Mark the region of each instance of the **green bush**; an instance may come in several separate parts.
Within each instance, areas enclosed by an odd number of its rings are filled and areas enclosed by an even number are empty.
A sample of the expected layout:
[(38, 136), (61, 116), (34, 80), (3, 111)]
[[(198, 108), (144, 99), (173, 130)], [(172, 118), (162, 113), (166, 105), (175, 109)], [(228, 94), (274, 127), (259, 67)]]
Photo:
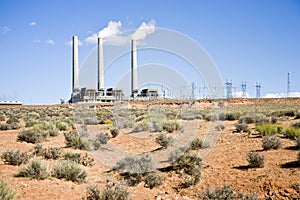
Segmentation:
[(200, 172), (198, 173), (193, 175), (185, 174), (181, 174), (180, 180), (179, 187), (183, 188), (187, 188), (191, 186), (196, 185), (198, 182), (199, 184), (200, 178)]
[(93, 141), (86, 139), (88, 138), (83, 138), (83, 136), (78, 131), (74, 130), (74, 131), (65, 132), (64, 134), (66, 142), (66, 146), (69, 147), (71, 147), (77, 149), (86, 150), (90, 150), (94, 148), (93, 145)]
[(3, 200), (13, 200), (15, 198), (16, 192), (15, 190), (11, 189), (10, 188), (7, 182), (1, 181), (0, 184), (0, 199)]
[(70, 151), (72, 152), (67, 152), (63, 154), (63, 159), (66, 160), (72, 161), (79, 164), (81, 160), (81, 154), (76, 152), (74, 152)]
[(97, 187), (98, 186), (88, 186), (87, 189), (87, 200), (126, 200), (130, 199), (130, 195), (126, 187), (123, 186), (118, 183), (111, 182), (107, 182), (106, 186), (105, 187), (102, 192), (99, 191)]
[(156, 138), (156, 142), (160, 145), (161, 145), (162, 148), (166, 148), (174, 142), (174, 138), (171, 136), (167, 136), (167, 134), (162, 133)]
[(43, 156), (44, 151), (43, 146), (43, 145), (38, 144), (34, 146), (34, 154), (37, 156)]
[(44, 158), (49, 159), (58, 159), (60, 158), (62, 153), (61, 148), (57, 147), (51, 147), (49, 148), (44, 150), (43, 154)]
[(151, 123), (147, 120), (143, 120), (138, 122), (134, 125), (133, 132), (139, 132), (146, 131), (150, 130), (151, 126)]
[(281, 110), (275, 111), (270, 114), (273, 116), (280, 117), (284, 116), (291, 117), (297, 116), (295, 115), (299, 112), (295, 109), (284, 109), (286, 110)]
[(85, 181), (87, 177), (87, 173), (85, 169), (80, 167), (79, 165), (74, 162), (64, 160), (59, 163), (53, 168), (53, 176), (59, 179), (63, 179), (68, 180), (75, 182), (83, 182)]
[(10, 124), (10, 128), (13, 130), (16, 130), (21, 128), (21, 124), (18, 122), (14, 122)]
[(44, 166), (40, 160), (32, 160), (28, 165), (21, 168), (16, 176), (19, 177), (25, 177), (29, 178), (42, 180), (48, 178), (50, 175), (47, 169), (48, 168)]
[(38, 143), (44, 141), (48, 138), (49, 134), (48, 132), (38, 129), (34, 128), (32, 129), (31, 129), (20, 131), (17, 137), (17, 140), (20, 141), (24, 141), (30, 143), (34, 143), (32, 144)]
[(293, 127), (288, 127), (284, 129), (283, 132), (285, 136), (286, 137), (291, 139), (295, 139), (299, 137), (300, 137), (300, 129)]
[(282, 144), (280, 138), (275, 136), (270, 136), (272, 137), (264, 137), (262, 141), (262, 144), (263, 150), (277, 149), (280, 148), (281, 144)]
[(99, 149), (101, 145), (107, 144), (107, 142), (108, 142), (110, 138), (109, 138), (108, 134), (102, 133), (98, 133), (100, 134), (97, 134), (95, 139), (94, 142), (94, 150), (95, 150)]
[(181, 126), (180, 128), (180, 123), (176, 120), (168, 120), (164, 122), (163, 126), (163, 130), (167, 131), (167, 132), (171, 133), (175, 131), (180, 130)]
[(248, 154), (248, 158), (249, 166), (253, 168), (260, 168), (264, 167), (264, 156), (259, 154), (255, 152), (249, 152)]
[(189, 149), (193, 150), (197, 150), (207, 148), (209, 147), (209, 145), (204, 139), (196, 137), (197, 138), (194, 138), (190, 144), (190, 148)]
[(216, 188), (215, 190), (211, 190), (207, 189), (205, 194), (199, 194), (199, 198), (205, 200), (233, 200), (237, 199), (244, 200), (258, 200), (258, 196), (255, 194), (245, 194), (234, 191), (234, 190), (231, 185), (225, 185), (220, 188)]
[(24, 164), (28, 162), (31, 156), (29, 154), (21, 152), (18, 150), (9, 150), (2, 153), (1, 158), (3, 159), (4, 163), (12, 165), (19, 165)]
[(5, 115), (1, 114), (0, 115), (0, 121), (5, 121), (6, 119)]
[(145, 182), (145, 187), (150, 187), (148, 188), (153, 189), (155, 187), (159, 186), (163, 183), (163, 179), (159, 174), (155, 173), (150, 173), (146, 175), (144, 180)]
[(182, 155), (186, 153), (189, 149), (188, 147), (184, 146), (182, 147), (180, 147), (176, 149), (171, 152), (169, 157), (168, 160), (169, 161), (173, 163), (175, 163), (178, 158)]
[(271, 124), (262, 124), (257, 126), (256, 126), (255, 130), (262, 136), (271, 136), (282, 132), (283, 128), (282, 126)]
[(0, 124), (0, 130), (5, 131), (6, 130), (10, 130), (11, 128), (10, 124)]
[(177, 158), (175, 162), (175, 167), (176, 169), (181, 171), (182, 169), (186, 174), (191, 175), (196, 175), (200, 173), (199, 170), (200, 167), (202, 163), (202, 159), (195, 154), (189, 153), (185, 153)]

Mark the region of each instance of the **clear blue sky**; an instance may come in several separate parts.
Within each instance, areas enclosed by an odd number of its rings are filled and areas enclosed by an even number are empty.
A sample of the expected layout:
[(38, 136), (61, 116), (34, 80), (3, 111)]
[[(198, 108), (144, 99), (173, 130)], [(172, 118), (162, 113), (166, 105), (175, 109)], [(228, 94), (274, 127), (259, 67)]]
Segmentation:
[(86, 38), (99, 31), (107, 25), (109, 21), (122, 21), (122, 31), (138, 28), (142, 22), (148, 22), (155, 19), (156, 26), (175, 30), (187, 35), (203, 46), (217, 65), (223, 79), (231, 80), (238, 88), (242, 81), (247, 81), (249, 95), (255, 96), (254, 86), (257, 81), (261, 82), (263, 96), (269, 93), (286, 93), (287, 72), (291, 72), (291, 92), (300, 92), (300, 1), (294, 0), (209, 0), (205, 1), (199, 0), (161, 0), (144, 1), (132, 0), (128, 1), (116, 0), (103, 1), (89, 0), (0, 0), (0, 100), (20, 100), (27, 104), (52, 104), (59, 103), (60, 98), (69, 99), (71, 91), (71, 75), (72, 55), (71, 47), (67, 44), (74, 34), (78, 35), (83, 45), (80, 49), (80, 64), (95, 46), (85, 42)]

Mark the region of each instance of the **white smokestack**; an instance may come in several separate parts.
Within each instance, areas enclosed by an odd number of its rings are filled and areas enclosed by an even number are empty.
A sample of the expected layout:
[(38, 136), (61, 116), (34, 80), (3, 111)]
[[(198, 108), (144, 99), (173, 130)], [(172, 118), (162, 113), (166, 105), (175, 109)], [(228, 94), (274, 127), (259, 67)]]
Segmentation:
[(104, 70), (103, 53), (103, 39), (100, 37), (98, 37), (98, 91), (103, 91), (104, 89)]
[(78, 73), (78, 36), (74, 35), (76, 36), (73, 36), (73, 73), (72, 80), (73, 78), (72, 83), (72, 90), (74, 93), (74, 90), (79, 88)]
[(131, 58), (131, 88), (132, 96), (134, 97), (136, 93), (137, 95), (138, 90), (137, 77), (137, 58), (136, 45), (136, 41), (134, 40), (132, 40)]

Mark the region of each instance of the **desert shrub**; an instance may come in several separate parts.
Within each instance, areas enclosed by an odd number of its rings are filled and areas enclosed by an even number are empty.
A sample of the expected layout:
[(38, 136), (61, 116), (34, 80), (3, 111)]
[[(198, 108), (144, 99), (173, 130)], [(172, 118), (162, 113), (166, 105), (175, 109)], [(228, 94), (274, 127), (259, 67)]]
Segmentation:
[(249, 166), (253, 168), (260, 168), (264, 167), (264, 156), (259, 154), (255, 152), (249, 152), (248, 154), (248, 158)]
[(25, 166), (21, 168), (16, 176), (19, 177), (25, 177), (29, 178), (42, 180), (47, 178), (51, 175), (50, 174), (48, 171), (47, 167), (43, 165), (41, 161), (36, 159), (37, 160), (32, 160), (30, 163)]
[(51, 147), (49, 148), (44, 150), (43, 154), (44, 158), (49, 159), (58, 159), (60, 158), (62, 153), (61, 148), (57, 147)]
[(155, 118), (153, 119), (152, 120), (152, 127), (151, 131), (154, 132), (159, 132), (163, 131), (163, 129), (164, 121), (159, 119), (160, 118)]
[(296, 147), (295, 145), (296, 149), (300, 149), (300, 137), (297, 137), (296, 140)]
[(163, 179), (159, 174), (155, 173), (150, 173), (146, 175), (144, 179), (145, 183), (145, 187), (150, 187), (148, 188), (152, 189), (157, 186), (159, 186), (163, 183)]
[(225, 125), (223, 124), (219, 124), (215, 126), (215, 130), (216, 130), (220, 131), (225, 129)]
[(108, 140), (109, 142), (109, 138), (108, 134), (102, 133), (98, 133), (100, 134), (97, 134), (95, 139), (94, 142), (94, 150), (95, 150), (99, 149), (101, 145), (107, 144)]
[(186, 174), (191, 175), (196, 175), (200, 173), (199, 170), (200, 167), (202, 163), (202, 159), (195, 154), (189, 153), (185, 153), (177, 158), (175, 162), (175, 167), (176, 169), (181, 171), (182, 169)]
[(44, 151), (43, 146), (44, 145), (38, 144), (34, 146), (34, 155), (39, 156), (43, 156)]
[(13, 130), (16, 130), (21, 128), (21, 124), (18, 122), (14, 122), (10, 124), (10, 128)]
[(87, 173), (85, 169), (80, 167), (79, 165), (74, 162), (64, 160), (59, 163), (53, 168), (53, 176), (59, 179), (63, 179), (68, 180), (75, 182), (83, 182), (85, 181), (87, 177)]
[(280, 117), (285, 116), (289, 117), (293, 117), (299, 112), (295, 109), (284, 109), (286, 110), (281, 110), (275, 111), (270, 114), (273, 116)]
[(240, 116), (240, 113), (238, 112), (227, 112), (225, 118), (225, 120), (231, 121), (238, 120)]
[(292, 127), (296, 128), (300, 128), (300, 122), (296, 122), (292, 124)]
[(138, 122), (134, 125), (133, 132), (137, 132), (146, 131), (150, 130), (151, 126), (150, 122), (147, 120), (143, 120)]
[(229, 199), (251, 200), (258, 200), (258, 196), (255, 194), (245, 194), (234, 191), (234, 190), (231, 185), (225, 185), (220, 188), (215, 188), (217, 189), (211, 190), (207, 189), (205, 193), (206, 194), (199, 194), (199, 198), (205, 200), (221, 200), (226, 199), (231, 200)]
[(167, 136), (167, 134), (162, 133), (156, 138), (156, 142), (160, 145), (161, 145), (162, 148), (166, 148), (174, 142), (174, 138), (171, 136)]
[(10, 117), (6, 122), (7, 124), (18, 123), (21, 121), (16, 117)]
[(117, 136), (119, 135), (120, 131), (118, 128), (113, 128), (109, 130), (111, 131), (110, 132), (112, 136), (112, 138), (118, 137)]
[(255, 130), (262, 136), (269, 136), (274, 135), (278, 133), (281, 133), (283, 128), (282, 127), (282, 126), (271, 124), (263, 124), (256, 126)]
[(218, 120), (219, 116), (218, 117), (218, 113), (213, 113), (215, 112), (211, 113), (207, 113), (204, 115), (204, 119), (207, 121), (214, 121)]
[(87, 118), (83, 118), (85, 119), (83, 120), (85, 125), (95, 125), (99, 124), (99, 120), (98, 122), (97, 118), (93, 117), (85, 117)]
[(242, 116), (240, 116), (239, 121), (241, 123), (245, 123), (249, 124), (254, 123), (258, 124), (265, 123), (269, 123), (269, 117), (268, 119), (265, 115), (258, 113), (252, 113)]
[(56, 125), (56, 129), (57, 128), (61, 131), (66, 131), (68, 128), (68, 124), (66, 122), (58, 121), (57, 121), (55, 125)]
[(248, 124), (243, 122), (238, 122), (237, 124), (236, 122), (235, 128), (236, 126), (236, 131), (239, 132), (248, 132), (249, 128), (248, 129)]
[(89, 200), (99, 200), (101, 199), (100, 192), (100, 191), (96, 185), (92, 186), (94, 185), (88, 185), (86, 189), (87, 189), (87, 191), (86, 198), (81, 198), (84, 200), (84, 199)]
[(46, 140), (49, 134), (48, 132), (40, 130), (40, 129), (33, 128), (31, 129), (20, 131), (17, 137), (17, 140), (20, 141), (24, 141), (29, 143), (33, 143), (33, 144), (41, 142)]
[(186, 173), (182, 174), (181, 174), (179, 186), (181, 188), (187, 188), (191, 186), (196, 185), (198, 182), (199, 184), (200, 178), (200, 172), (198, 173), (193, 175), (185, 174)]
[(209, 146), (209, 145), (204, 139), (196, 137), (197, 138), (194, 138), (190, 144), (190, 145), (189, 149), (193, 150), (197, 150), (205, 148), (208, 148)]
[(148, 155), (136, 156), (128, 156), (121, 160), (117, 162), (117, 165), (115, 169), (120, 170), (122, 170), (127, 173), (132, 174), (145, 174), (151, 172), (153, 172), (155, 168), (154, 167), (154, 162), (151, 156), (147, 154)]
[(183, 146), (184, 147), (180, 147), (176, 149), (171, 152), (169, 157), (168, 160), (169, 161), (173, 163), (175, 163), (178, 158), (182, 155), (186, 153), (188, 151), (189, 147)]
[(295, 119), (300, 119), (300, 112), (298, 111), (295, 116)]
[(280, 138), (275, 136), (270, 136), (272, 137), (264, 137), (262, 141), (262, 146), (264, 150), (276, 149), (280, 148), (281, 144), (281, 142)]
[(94, 164), (94, 159), (89, 157), (87, 153), (85, 155), (80, 157), (80, 164), (82, 164), (84, 166), (89, 167), (94, 165), (95, 163)]
[(31, 156), (29, 154), (21, 152), (18, 150), (9, 150), (2, 153), (1, 158), (3, 159), (4, 163), (12, 165), (19, 165), (24, 164), (28, 162)]
[(283, 130), (283, 135), (284, 133), (285, 137), (292, 139), (297, 139), (295, 138), (300, 137), (300, 129), (293, 127), (288, 127)]
[(79, 164), (81, 159), (81, 154), (76, 152), (65, 152), (63, 155), (63, 159), (66, 160), (72, 161)]
[(32, 127), (37, 124), (38, 124), (38, 121), (33, 119), (28, 119), (27, 121), (26, 119), (25, 126), (26, 127)]
[(4, 114), (0, 114), (0, 121), (5, 121), (6, 119), (5, 115)]
[(176, 120), (168, 120), (164, 122), (163, 126), (163, 130), (168, 131), (166, 132), (172, 133), (173, 131), (180, 130), (180, 123)]
[(7, 182), (1, 181), (0, 184), (0, 199), (3, 200), (11, 200), (15, 198), (16, 192), (16, 191), (10, 188)]
[(6, 130), (10, 130), (11, 128), (10, 124), (0, 124), (0, 130), (4, 130), (2, 131)]
[(59, 135), (59, 131), (56, 129), (50, 129), (52, 130), (48, 130), (49, 136), (54, 137)]
[(65, 132), (64, 135), (66, 141), (66, 145), (67, 147), (71, 147), (77, 149), (86, 150), (90, 150), (94, 148), (93, 145), (93, 141), (89, 140), (88, 139), (83, 137), (79, 131), (73, 130), (74, 131)]
[(105, 187), (101, 193), (99, 200), (125, 200), (130, 199), (130, 196), (128, 191), (127, 188), (118, 183), (111, 182), (107, 182), (106, 186)]

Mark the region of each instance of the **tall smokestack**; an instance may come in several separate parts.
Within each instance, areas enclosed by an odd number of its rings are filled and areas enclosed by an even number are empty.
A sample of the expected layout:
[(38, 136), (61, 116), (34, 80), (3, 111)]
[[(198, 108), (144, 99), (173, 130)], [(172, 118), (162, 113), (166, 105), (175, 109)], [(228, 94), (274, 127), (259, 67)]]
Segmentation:
[(78, 75), (78, 36), (74, 35), (73, 38), (73, 66), (72, 83), (72, 90), (74, 93), (74, 90), (79, 88)]
[(98, 86), (98, 91), (104, 91), (104, 70), (103, 53), (103, 41), (101, 37), (98, 37), (98, 84), (97, 88)]
[(131, 58), (131, 87), (132, 97), (135, 97), (138, 91), (137, 82), (137, 59), (136, 44), (136, 40), (132, 40)]

